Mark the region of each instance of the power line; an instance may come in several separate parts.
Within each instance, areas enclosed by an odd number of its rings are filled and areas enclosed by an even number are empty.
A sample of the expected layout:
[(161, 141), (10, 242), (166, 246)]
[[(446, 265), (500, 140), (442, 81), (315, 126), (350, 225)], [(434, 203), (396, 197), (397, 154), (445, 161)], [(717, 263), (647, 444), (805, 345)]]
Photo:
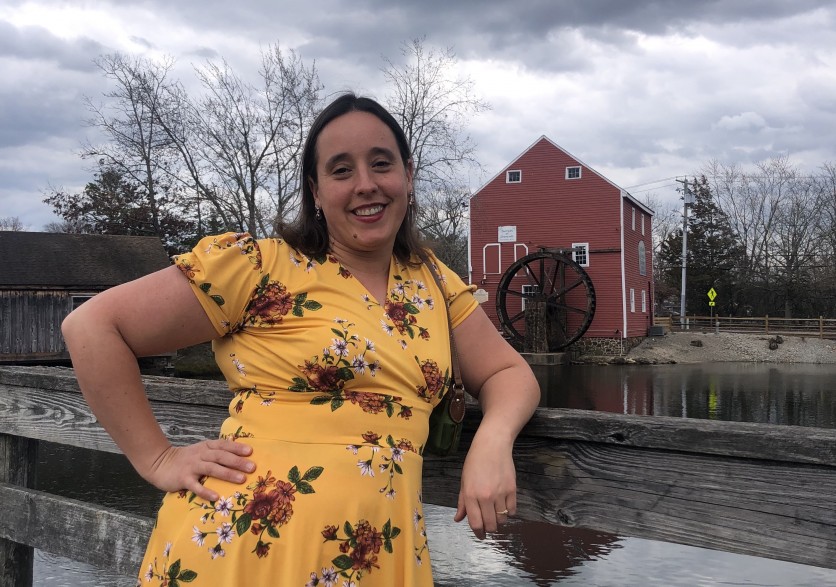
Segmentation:
[(669, 177), (643, 183), (630, 186), (627, 186), (626, 189), (629, 189), (662, 182), (676, 179), (679, 176), (675, 176), (673, 177)]
[(665, 184), (660, 186), (656, 186), (640, 190), (630, 191), (631, 194), (636, 194), (656, 190), (660, 190), (665, 188), (672, 187), (676, 185), (675, 183)]

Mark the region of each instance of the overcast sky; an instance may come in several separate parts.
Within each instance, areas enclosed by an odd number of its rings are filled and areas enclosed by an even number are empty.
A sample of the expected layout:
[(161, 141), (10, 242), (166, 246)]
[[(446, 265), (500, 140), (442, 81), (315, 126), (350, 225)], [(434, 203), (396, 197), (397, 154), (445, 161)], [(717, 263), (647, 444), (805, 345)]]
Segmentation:
[(256, 80), (259, 51), (271, 43), (296, 50), (306, 62), (315, 61), (327, 93), (350, 89), (383, 99), (385, 91), (381, 71), (385, 57), (398, 62), (402, 43), (425, 35), (427, 46), (454, 48), (461, 74), (472, 77), (477, 94), (493, 107), (473, 119), (469, 128), (486, 174), (469, 180), (476, 190), (543, 134), (639, 199), (650, 189), (661, 201), (677, 201), (674, 178), (695, 174), (710, 159), (747, 166), (783, 154), (802, 170), (813, 172), (824, 162), (836, 162), (836, 8), (827, 0), (506, 0), (422, 0), (406, 2), (371, 0), (255, 0), (31, 1), (3, 0), (0, 6), (0, 217), (17, 216), (33, 231), (56, 219), (42, 199), (49, 185), (78, 192), (93, 175), (77, 154), (82, 141), (95, 136), (85, 125), (84, 96), (99, 97), (108, 87), (92, 61), (99, 55), (118, 51), (151, 57), (172, 56), (178, 60), (178, 78), (187, 83), (194, 65), (224, 57), (242, 77)]

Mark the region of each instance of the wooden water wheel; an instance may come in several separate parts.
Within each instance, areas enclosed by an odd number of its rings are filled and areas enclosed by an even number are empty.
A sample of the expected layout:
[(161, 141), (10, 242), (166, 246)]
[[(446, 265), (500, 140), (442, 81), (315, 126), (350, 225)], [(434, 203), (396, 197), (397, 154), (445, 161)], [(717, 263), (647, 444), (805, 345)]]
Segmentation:
[[(595, 294), (592, 282), (585, 270), (561, 250), (543, 249), (518, 260), (507, 269), (500, 280), (496, 298), (498, 318), (504, 331), (512, 343), (520, 347), (526, 346), (526, 329), (532, 330), (532, 324), (544, 324), (545, 345), (550, 353), (561, 351), (579, 339), (590, 326), (595, 312)], [(540, 315), (532, 319), (531, 312), (536, 312)]]

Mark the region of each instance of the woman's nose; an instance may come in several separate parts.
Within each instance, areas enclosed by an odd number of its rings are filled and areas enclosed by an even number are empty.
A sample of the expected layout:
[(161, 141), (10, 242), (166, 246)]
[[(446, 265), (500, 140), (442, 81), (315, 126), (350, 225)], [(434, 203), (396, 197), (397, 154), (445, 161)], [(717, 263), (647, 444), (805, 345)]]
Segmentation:
[(375, 192), (377, 188), (376, 178), (371, 170), (367, 168), (359, 168), (356, 174), (355, 192), (359, 194), (363, 194)]

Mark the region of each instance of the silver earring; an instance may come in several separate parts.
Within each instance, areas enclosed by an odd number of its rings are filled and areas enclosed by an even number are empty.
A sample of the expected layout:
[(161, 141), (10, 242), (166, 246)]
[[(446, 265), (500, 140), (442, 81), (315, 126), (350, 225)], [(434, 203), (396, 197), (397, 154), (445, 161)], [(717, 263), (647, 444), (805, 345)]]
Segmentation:
[(410, 206), (414, 205), (414, 193), (413, 191), (409, 191), (408, 196), (408, 203)]
[(321, 208), (322, 207), (316, 206), (316, 210), (315, 217), (317, 220), (321, 220), (322, 219), (322, 215)]

